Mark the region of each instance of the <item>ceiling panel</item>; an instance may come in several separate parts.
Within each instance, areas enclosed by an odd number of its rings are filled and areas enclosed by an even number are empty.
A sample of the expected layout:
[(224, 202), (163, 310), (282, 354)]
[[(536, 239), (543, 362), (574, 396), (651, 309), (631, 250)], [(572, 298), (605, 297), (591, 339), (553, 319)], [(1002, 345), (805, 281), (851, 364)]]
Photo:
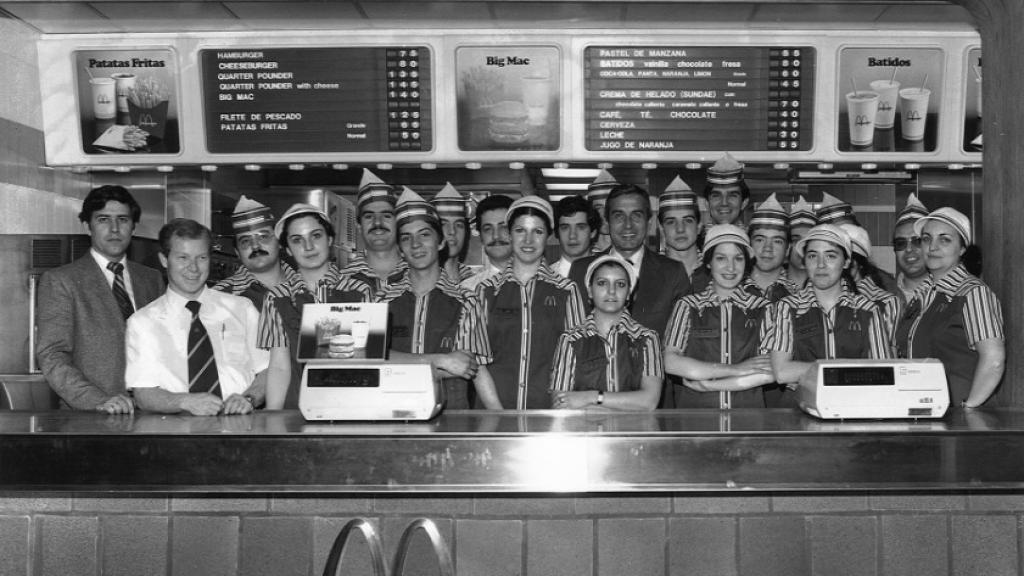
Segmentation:
[(960, 23), (966, 22), (973, 23), (973, 19), (968, 11), (958, 5), (939, 5), (921, 6), (891, 5), (886, 8), (883, 16), (884, 20), (898, 25), (915, 24)]
[(28, 2), (24, 3), (5, 3), (0, 6), (6, 12), (45, 33), (83, 33), (116, 32), (124, 31), (117, 24), (95, 10), (88, 3), (74, 2)]
[(369, 24), (377, 28), (401, 28), (431, 26), (441, 28), (476, 27), (490, 28), (495, 26), (487, 5), (479, 2), (361, 2), (360, 6), (369, 19)]
[(224, 6), (233, 14), (243, 21), (247, 28), (261, 30), (278, 30), (285, 26), (290, 29), (304, 29), (347, 28), (365, 26), (369, 23), (358, 8), (352, 2), (324, 2), (250, 1), (248, 2), (224, 2)]
[(578, 27), (601, 26), (623, 26), (623, 4), (602, 2), (593, 3), (577, 2), (491, 2), (495, 16), (504, 27), (521, 28), (556, 26)]
[(112, 20), (116, 21), (122, 28), (129, 31), (144, 32), (215, 31), (222, 30), (241, 30), (245, 28), (242, 22), (219, 2), (94, 2), (90, 5)]
[(731, 3), (723, 4), (701, 3), (639, 3), (626, 5), (626, 20), (630, 22), (636, 22), (643, 25), (684, 26), (694, 23), (723, 22), (746, 22), (751, 19), (757, 6), (752, 3)]

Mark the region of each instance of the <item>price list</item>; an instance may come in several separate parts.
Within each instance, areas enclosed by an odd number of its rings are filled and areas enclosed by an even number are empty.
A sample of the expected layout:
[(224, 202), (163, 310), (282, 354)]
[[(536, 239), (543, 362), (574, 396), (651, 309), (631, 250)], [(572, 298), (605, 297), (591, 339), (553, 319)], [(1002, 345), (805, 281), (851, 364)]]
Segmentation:
[(432, 149), (430, 53), (426, 46), (407, 47), (230, 49), (202, 50), (200, 56), (202, 71), (204, 111), (207, 148), (211, 153), (370, 152), (426, 151)]
[(733, 47), (593, 46), (585, 49), (585, 145), (587, 150), (605, 152), (663, 152), (701, 150), (783, 151), (809, 150), (813, 142), (813, 100), (815, 49), (811, 47)]

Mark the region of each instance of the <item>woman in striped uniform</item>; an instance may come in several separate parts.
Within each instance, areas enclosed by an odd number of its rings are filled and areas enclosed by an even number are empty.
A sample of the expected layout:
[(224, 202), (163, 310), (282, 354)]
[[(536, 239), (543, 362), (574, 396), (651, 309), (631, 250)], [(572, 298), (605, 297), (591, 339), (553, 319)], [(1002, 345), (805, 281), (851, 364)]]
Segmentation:
[[(889, 356), (889, 345), (881, 315), (873, 301), (850, 290), (854, 283), (849, 271), (853, 250), (849, 235), (836, 225), (822, 224), (810, 229), (795, 247), (809, 274), (809, 285), (800, 292), (779, 300), (769, 322), (765, 323), (761, 349), (770, 353), (773, 370), (777, 383), (795, 386), (816, 360), (842, 358), (885, 358)], [(785, 393), (785, 399), (778, 402), (780, 406), (796, 406), (795, 394)]]
[(1005, 363), (1005, 345), (1001, 306), (993, 291), (975, 275), (981, 271), (975, 265), (976, 247), (971, 246), (971, 224), (965, 215), (951, 208), (940, 208), (914, 222), (914, 234), (920, 237), (930, 277), (915, 290), (897, 326), (896, 349), (901, 358), (937, 358), (943, 362), (950, 391), (950, 400), (966, 408), (978, 407), (988, 400), (1002, 379)]
[(626, 410), (653, 410), (658, 404), (664, 375), (662, 364), (660, 340), (656, 332), (642, 326), (629, 315), (627, 305), (638, 276), (632, 266), (620, 257), (611, 254), (598, 257), (587, 268), (585, 282), (594, 307), (585, 322), (562, 333), (558, 341), (552, 373), (552, 407), (556, 409), (578, 409), (593, 405)]
[(770, 303), (767, 299), (747, 293), (740, 287), (753, 265), (751, 246), (746, 232), (733, 224), (713, 225), (707, 232), (703, 254), (704, 265), (710, 272), (711, 284), (700, 293), (686, 296), (676, 303), (667, 328), (664, 354), (666, 372), (683, 378), (683, 383), (674, 390), (676, 408), (699, 408), (764, 407), (763, 395), (758, 387), (773, 382), (769, 357), (758, 354), (761, 326)]
[(512, 246), (511, 263), (502, 271), (478, 284), (477, 294), (483, 302), (489, 340), (494, 362), (489, 366), (502, 408), (521, 409), (549, 408), (551, 401), (549, 393), (553, 351), (560, 335), (565, 330), (582, 324), (584, 320), (583, 303), (575, 284), (552, 270), (544, 260), (544, 248), (553, 229), (553, 211), (548, 201), (536, 196), (525, 196), (513, 202), (506, 215)]

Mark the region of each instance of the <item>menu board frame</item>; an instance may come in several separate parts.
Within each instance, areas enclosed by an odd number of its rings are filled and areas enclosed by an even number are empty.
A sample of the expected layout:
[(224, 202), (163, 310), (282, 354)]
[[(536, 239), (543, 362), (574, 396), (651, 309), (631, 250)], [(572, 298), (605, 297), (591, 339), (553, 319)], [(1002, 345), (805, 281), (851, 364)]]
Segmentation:
[(969, 46), (964, 50), (963, 63), (963, 77), (965, 81), (963, 85), (964, 106), (962, 107), (964, 116), (962, 124), (963, 134), (961, 141), (962, 150), (968, 154), (981, 155), (983, 148), (983, 109), (982, 105), (983, 93), (983, 76), (980, 63), (983, 56), (983, 48), (979, 45)]

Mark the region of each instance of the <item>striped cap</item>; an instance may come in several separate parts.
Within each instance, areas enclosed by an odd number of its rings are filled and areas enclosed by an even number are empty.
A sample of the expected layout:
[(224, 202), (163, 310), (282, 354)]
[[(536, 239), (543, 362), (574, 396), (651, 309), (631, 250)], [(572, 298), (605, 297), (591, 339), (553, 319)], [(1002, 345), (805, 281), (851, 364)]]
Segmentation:
[(506, 224), (510, 229), (513, 223), (512, 218), (514, 212), (521, 208), (532, 208), (543, 213), (546, 217), (549, 229), (553, 229), (554, 225), (554, 219), (553, 210), (549, 202), (537, 195), (527, 195), (514, 200), (506, 213), (505, 218)]
[(710, 253), (716, 245), (727, 243), (735, 243), (745, 250), (748, 258), (753, 257), (753, 252), (747, 232), (738, 226), (731, 224), (718, 224), (712, 226), (707, 230), (704, 243), (702, 250), (705, 254)]
[(867, 258), (871, 256), (872, 246), (868, 231), (864, 227), (849, 223), (843, 223), (838, 226), (845, 231), (850, 238), (852, 247), (854, 253), (859, 254)]
[(325, 222), (331, 222), (325, 211), (311, 204), (305, 203), (296, 203), (289, 208), (275, 224), (274, 229), (275, 236), (280, 238), (284, 232), (284, 227), (287, 222), (294, 217), (307, 214), (321, 217)]
[(799, 258), (803, 259), (805, 248), (809, 242), (817, 240), (824, 241), (835, 245), (843, 249), (848, 258), (852, 252), (852, 243), (850, 237), (847, 232), (838, 226), (831, 224), (819, 224), (808, 231), (794, 247)]
[(586, 195), (587, 199), (592, 202), (606, 200), (610, 193), (611, 189), (620, 183), (607, 171), (602, 169), (592, 183), (588, 185), (588, 191)]
[(231, 222), (235, 235), (250, 232), (263, 227), (273, 227), (275, 219), (271, 211), (268, 207), (257, 201), (248, 198), (244, 195), (242, 195), (235, 207), (231, 217)]
[(751, 230), (758, 228), (774, 229), (788, 232), (789, 226), (789, 216), (783, 207), (778, 201), (774, 192), (765, 201), (755, 208), (748, 227)]
[(421, 220), (439, 225), (439, 219), (435, 207), (425, 200), (416, 192), (405, 186), (397, 201), (396, 211), (395, 215), (396, 221), (396, 227), (400, 228), (403, 225), (415, 220)]
[(666, 212), (676, 209), (689, 209), (696, 213), (699, 212), (698, 199), (696, 195), (688, 185), (677, 175), (658, 198), (658, 207), (659, 217), (663, 217)]
[(906, 222), (912, 222), (928, 214), (927, 209), (914, 193), (910, 193), (907, 200), (906, 206), (898, 213), (896, 221), (896, 227)]
[(396, 202), (394, 194), (394, 187), (385, 183), (368, 169), (364, 168), (358, 192), (357, 199), (358, 210), (361, 210), (368, 204), (375, 201), (382, 200), (389, 202), (394, 206)]
[(823, 199), (816, 212), (819, 224), (837, 224), (843, 221), (852, 221), (854, 218), (854, 213), (851, 205), (823, 191)]
[(588, 291), (591, 283), (592, 278), (598, 268), (609, 263), (616, 263), (622, 266), (625, 270), (630, 283), (630, 294), (634, 291), (638, 282), (638, 274), (633, 265), (620, 256), (609, 253), (599, 256), (591, 262), (586, 271), (585, 276), (585, 285)]
[(933, 211), (925, 216), (918, 219), (913, 223), (914, 234), (920, 236), (924, 226), (928, 220), (936, 220), (947, 224), (951, 226), (956, 230), (963, 240), (965, 247), (972, 243), (971, 225), (969, 220), (966, 215), (950, 207), (944, 207)]
[(812, 227), (818, 224), (817, 218), (811, 206), (801, 194), (796, 202), (791, 205), (789, 215), (788, 222), (790, 228), (801, 227)]
[(448, 216), (465, 219), (468, 218), (468, 210), (466, 200), (449, 181), (432, 199), (431, 203), (437, 212), (438, 216)]
[(707, 181), (713, 185), (724, 185), (735, 184), (743, 179), (743, 173), (744, 165), (726, 152), (723, 156), (707, 169)]

